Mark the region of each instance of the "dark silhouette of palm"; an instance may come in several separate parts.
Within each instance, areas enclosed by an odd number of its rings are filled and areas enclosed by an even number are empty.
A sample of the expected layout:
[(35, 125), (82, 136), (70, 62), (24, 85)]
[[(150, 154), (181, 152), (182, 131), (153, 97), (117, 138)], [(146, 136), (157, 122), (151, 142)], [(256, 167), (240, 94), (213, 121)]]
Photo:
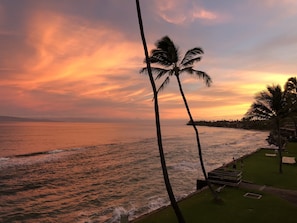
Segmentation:
[[(161, 65), (163, 67), (152, 67), (153, 74), (156, 74), (156, 79), (166, 76), (165, 80), (163, 82), (159, 87), (158, 92), (164, 88), (169, 83), (170, 79), (173, 75), (180, 81), (180, 74), (186, 73), (197, 76), (198, 78), (202, 78), (205, 82), (208, 87), (212, 83), (211, 79), (205, 72), (197, 70), (193, 68), (194, 63), (201, 60), (201, 54), (204, 53), (202, 49), (197, 47), (192, 49), (188, 50), (182, 59), (180, 58), (180, 54), (178, 49), (169, 37), (165, 35), (161, 40), (157, 41), (156, 46), (158, 48), (151, 50), (150, 62)], [(142, 70), (139, 72), (144, 72), (145, 68)]]
[(152, 73), (152, 69), (150, 63), (147, 47), (144, 32), (142, 20), (141, 13), (140, 5), (138, 0), (136, 0), (136, 5), (138, 17), (139, 26), (145, 55), (147, 67), (145, 68), (147, 69), (155, 100), (154, 101), (155, 116), (156, 126), (157, 138), (161, 165), (165, 184), (166, 188), (170, 201), (175, 213), (179, 223), (185, 223), (184, 217), (183, 216), (176, 201), (170, 182), (166, 165), (164, 153), (163, 148), (161, 131), (160, 122), (159, 112), (158, 99), (157, 89), (155, 83)]
[(285, 84), (285, 90), (284, 90), (286, 101), (288, 108), (288, 117), (293, 121), (295, 128), (295, 135), (297, 132), (297, 81), (296, 77), (290, 77)]
[[(168, 85), (172, 76), (176, 77), (178, 84), (180, 93), (182, 97), (191, 123), (195, 123), (194, 121), (187, 101), (183, 90), (180, 78), (180, 74), (187, 73), (196, 76), (204, 80), (206, 85), (210, 87), (211, 79), (205, 72), (194, 69), (193, 64), (201, 60), (201, 54), (203, 54), (203, 49), (196, 47), (192, 49), (188, 50), (182, 59), (180, 58), (180, 54), (178, 49), (173, 42), (167, 35), (160, 40), (156, 42), (156, 49), (151, 50), (150, 62), (161, 66), (157, 67), (152, 67), (152, 72), (156, 75), (156, 79), (165, 78), (157, 91), (163, 90), (166, 85)], [(203, 174), (208, 186), (213, 194), (215, 199), (219, 200), (217, 193), (213, 189), (211, 185), (208, 180), (202, 156), (202, 151), (199, 137), (199, 133), (197, 127), (193, 124), (193, 127), (195, 132), (200, 162)], [(147, 68), (143, 68), (140, 73), (147, 72)]]
[(285, 92), (289, 92), (295, 94), (297, 94), (297, 81), (296, 77), (292, 77), (288, 79), (285, 85)]
[(255, 101), (251, 106), (247, 113), (245, 114), (245, 118), (249, 120), (272, 120), (275, 125), (275, 129), (277, 133), (278, 137), (278, 142), (279, 164), (279, 172), (282, 173), (282, 150), (280, 130), (280, 123), (281, 119), (287, 115), (287, 104), (285, 99), (285, 95), (280, 86), (276, 85), (277, 86), (267, 86), (267, 90), (263, 91), (256, 95)]

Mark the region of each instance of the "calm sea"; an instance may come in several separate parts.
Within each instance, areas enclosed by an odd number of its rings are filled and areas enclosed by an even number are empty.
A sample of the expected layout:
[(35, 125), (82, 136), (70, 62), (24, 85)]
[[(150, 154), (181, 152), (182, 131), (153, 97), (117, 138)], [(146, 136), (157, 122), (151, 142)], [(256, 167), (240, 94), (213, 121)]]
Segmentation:
[[(0, 123), (0, 222), (109, 222), (119, 222), (121, 213), (129, 213), (129, 220), (168, 204), (168, 200), (163, 181), (155, 133), (154, 123), (78, 123), (48, 122), (40, 123), (23, 122), (21, 123)], [(192, 127), (181, 123), (163, 123), (163, 141), (167, 164), (174, 192), (177, 198), (181, 199), (195, 190), (197, 177), (202, 179), (195, 139)], [(231, 161), (233, 157), (238, 158), (259, 148), (267, 146), (266, 140), (267, 132), (208, 127), (199, 127), (204, 159), (207, 171), (211, 170)]]

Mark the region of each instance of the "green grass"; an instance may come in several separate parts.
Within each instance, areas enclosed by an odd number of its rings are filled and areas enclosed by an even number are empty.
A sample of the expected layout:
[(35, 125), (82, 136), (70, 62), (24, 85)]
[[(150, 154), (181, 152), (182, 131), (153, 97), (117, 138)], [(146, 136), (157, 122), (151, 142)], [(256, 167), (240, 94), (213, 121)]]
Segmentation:
[[(209, 190), (205, 190), (184, 200), (179, 203), (183, 214), (187, 223), (206, 223), (210, 222), (231, 223), (249, 223), (253, 222), (286, 223), (290, 223), (297, 222), (297, 206), (290, 203), (276, 196), (262, 192), (256, 191), (248, 191), (244, 189), (225, 187), (220, 194), (224, 203), (218, 204), (214, 203)], [(278, 174), (278, 157), (266, 157), (264, 153), (270, 153), (274, 151), (261, 150), (244, 159), (243, 174), (244, 179), (260, 185), (264, 185), (297, 190), (297, 165), (283, 164), (283, 174)], [(178, 223), (171, 207), (167, 207), (134, 221), (136, 223)], [(297, 143), (291, 143), (287, 145), (287, 149), (284, 155), (297, 157)], [(254, 192), (262, 195), (261, 199), (257, 199), (247, 198), (243, 196), (247, 192)]]
[[(212, 195), (206, 190), (183, 201), (180, 204), (181, 209), (187, 223), (195, 223), (199, 222), (204, 223), (212, 222), (229, 223), (244, 223), (259, 222), (280, 223), (278, 222), (287, 223), (292, 223), (297, 221), (297, 207), (277, 197), (262, 193), (262, 198), (258, 200), (257, 199), (247, 198), (242, 196), (248, 191), (236, 188), (226, 188), (220, 193), (220, 197), (224, 200), (222, 204), (217, 204), (212, 201)], [(147, 216), (134, 222), (141, 223), (177, 223), (174, 213), (171, 207), (168, 207), (163, 210)]]
[[(279, 160), (278, 156), (276, 157), (269, 157), (265, 156), (265, 153), (274, 153), (274, 151), (262, 149), (250, 156), (244, 159), (243, 174), (243, 179), (252, 182), (256, 184), (271, 186), (288, 189), (293, 189), (297, 190), (297, 164), (283, 164), (283, 172), (281, 175), (279, 172)], [(283, 156), (288, 156), (297, 158), (297, 143), (289, 143), (284, 153), (283, 151)]]

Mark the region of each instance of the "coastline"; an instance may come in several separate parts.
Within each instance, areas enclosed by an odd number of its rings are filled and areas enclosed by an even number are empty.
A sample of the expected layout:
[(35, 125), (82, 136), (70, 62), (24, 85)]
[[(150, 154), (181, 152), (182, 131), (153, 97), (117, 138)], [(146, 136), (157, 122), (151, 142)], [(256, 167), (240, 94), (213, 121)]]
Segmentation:
[[(18, 200), (22, 199), (24, 205), (28, 200), (28, 208), (33, 196), (26, 196), (32, 194), (47, 194), (48, 211), (54, 218), (64, 218), (67, 213), (69, 219), (79, 216), (86, 221), (91, 221), (93, 214), (100, 212), (99, 219), (103, 222), (111, 219), (115, 221), (119, 219), (120, 213), (129, 213), (130, 220), (169, 204), (162, 179), (158, 154), (155, 148), (155, 141), (153, 129), (153, 125), (140, 126), (123, 123), (117, 125), (103, 124), (51, 123), (42, 123), (38, 124), (32, 123), (20, 123), (20, 125), (5, 125), (5, 137), (8, 141), (22, 138), (22, 150), (17, 151), (19, 143), (8, 145), (15, 150), (14, 154), (27, 154), (29, 156), (13, 157), (0, 163), (3, 168), (8, 168), (16, 166), (16, 171), (9, 177), (13, 180), (7, 182), (7, 187), (3, 187), (3, 191), (10, 191), (13, 187), (17, 192), (26, 189), (29, 193), (18, 195), (11, 194), (8, 198), (16, 202), (16, 207), (5, 206), (5, 213), (12, 213), (13, 218), (19, 217), (30, 220), (30, 216), (21, 217), (26, 213), (18, 212)], [(179, 124), (166, 126), (165, 136), (168, 154), (168, 159), (172, 160), (171, 166), (174, 178), (173, 183), (177, 199), (182, 200), (192, 194), (196, 194), (196, 179), (202, 177), (199, 170), (199, 162), (196, 157), (197, 151), (189, 134), (192, 129), (188, 126)], [(205, 141), (203, 145), (208, 156), (207, 170), (211, 170), (231, 161), (233, 156), (237, 158), (249, 153), (260, 147), (265, 147), (266, 143), (263, 139), (268, 134), (261, 132), (201, 127), (201, 133)], [(76, 210), (65, 208), (62, 213), (55, 213), (53, 204), (57, 205), (56, 200), (46, 188), (52, 184), (66, 195), (59, 196), (59, 202), (64, 202), (64, 197), (70, 195), (69, 190), (74, 184), (78, 188), (85, 188), (72, 198), (81, 200), (86, 192), (95, 189), (101, 195), (88, 193), (88, 199), (82, 204), (78, 202), (69, 203), (69, 208), (75, 205)], [(86, 177), (91, 171), (93, 177), (88, 180), (93, 182), (86, 186), (82, 181), (73, 179), (73, 167), (82, 166), (83, 168), (74, 168), (77, 172), (77, 178)], [(84, 203), (89, 201), (90, 206), (97, 198), (104, 199), (104, 205), (97, 205), (93, 207), (86, 207)], [(85, 144), (84, 140), (79, 139), (87, 139), (88, 144), (97, 145), (99, 147), (78, 146), (78, 144)], [(43, 199), (35, 196), (34, 201), (42, 206)], [(4, 213), (0, 217), (5, 221), (11, 220)], [(33, 182), (28, 181), (20, 176), (30, 176)], [(257, 142), (251, 147), (250, 141), (256, 138)], [(13, 130), (17, 127), (20, 131), (16, 132), (25, 134), (16, 134)], [(48, 151), (39, 155), (32, 152), (44, 151)], [(1, 176), (5, 179), (7, 171), (3, 171)], [(81, 216), (82, 210), (91, 214)], [(20, 182), (24, 187), (14, 187)], [(106, 186), (111, 189), (112, 193), (105, 190)], [(124, 197), (114, 198), (113, 194)], [(43, 221), (43, 215), (37, 218)], [(126, 186), (119, 188), (119, 183)], [(113, 164), (107, 161), (113, 159)], [(113, 168), (107, 168), (110, 163)], [(41, 179), (50, 179), (45, 182)], [(148, 167), (143, 172), (143, 167)], [(37, 191), (34, 185), (38, 186)], [(102, 171), (97, 171), (99, 167)], [(98, 188), (98, 184), (103, 185)], [(37, 151), (36, 148), (42, 148)]]
[(194, 121), (194, 123), (188, 122), (187, 125), (194, 125), (192, 124), (199, 126), (218, 127), (231, 128), (239, 129), (252, 130), (267, 131), (271, 129), (271, 123), (268, 121), (262, 120), (244, 121), (246, 120), (238, 121), (240, 120), (232, 121), (221, 120), (217, 121)]
[[(259, 148), (254, 151), (244, 155), (225, 164), (224, 164), (218, 168), (223, 168), (232, 166), (235, 163), (240, 162), (245, 159), (261, 150), (265, 149), (270, 150), (274, 150), (274, 148), (270, 148), (266, 147), (268, 148)], [(152, 215), (165, 209), (171, 206), (170, 204), (169, 204), (152, 211), (139, 216), (129, 221), (130, 223), (134, 223), (139, 221), (145, 218), (150, 215)], [(195, 190), (197, 191), (192, 192), (183, 198), (177, 201), (179, 203), (191, 198), (192, 197), (208, 189), (207, 184), (199, 189)], [(197, 180), (199, 180), (198, 178)]]

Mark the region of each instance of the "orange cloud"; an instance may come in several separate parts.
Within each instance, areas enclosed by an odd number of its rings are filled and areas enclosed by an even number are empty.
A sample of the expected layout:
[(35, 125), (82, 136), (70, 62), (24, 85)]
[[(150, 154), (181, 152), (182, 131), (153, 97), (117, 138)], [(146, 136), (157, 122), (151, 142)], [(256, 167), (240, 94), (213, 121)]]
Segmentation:
[[(81, 92), (78, 94), (85, 95), (90, 94), (91, 91), (97, 93), (111, 91), (123, 87), (123, 83), (117, 82), (115, 77), (114, 83), (108, 83), (111, 76), (117, 76), (135, 68), (136, 64), (143, 59), (135, 60), (141, 51), (140, 44), (128, 41), (118, 32), (102, 24), (88, 24), (84, 21), (77, 21), (77, 18), (69, 18), (60, 16), (55, 14), (42, 12), (32, 16), (30, 21), (29, 34), (27, 42), (36, 52), (34, 56), (25, 62), (26, 68), (26, 73), (28, 73), (31, 79), (22, 83), (25, 87), (37, 88), (48, 82), (55, 81), (68, 82), (81, 81), (88, 85), (92, 85), (94, 82), (99, 83), (105, 83), (105, 86), (101, 86), (97, 92), (92, 89), (86, 89), (86, 92)], [(138, 75), (132, 73), (128, 75)]]
[[(89, 15), (76, 9), (74, 4), (72, 9), (51, 3), (51, 7), (42, 6), (35, 4), (33, 8), (19, 9), (22, 20), (11, 21), (13, 27), (0, 31), (0, 35), (6, 40), (11, 39), (2, 52), (0, 73), (1, 77), (0, 90), (3, 97), (1, 102), (4, 113), (9, 104), (15, 104), (10, 108), (20, 111), (27, 110), (29, 114), (50, 114), (58, 116), (99, 116), (141, 118), (154, 118), (152, 95), (148, 77), (138, 74), (139, 68), (143, 66), (143, 52), (140, 37), (136, 42), (129, 38), (133, 29), (133, 38), (138, 35), (138, 27), (130, 28), (127, 21), (119, 22), (120, 16), (110, 17), (112, 13), (119, 12), (118, 3), (111, 3), (107, 15)], [(262, 21), (260, 16), (244, 17), (237, 22), (243, 24), (247, 32), (242, 32), (240, 24), (234, 23), (225, 26), (210, 30), (202, 25), (223, 22), (227, 18), (224, 13), (237, 17), (246, 12), (245, 16), (250, 16), (249, 10), (253, 9), (267, 16), (265, 3), (241, 3), (229, 11), (226, 5), (218, 4), (205, 7), (201, 1), (177, 0), (169, 1), (153, 1), (153, 6), (144, 8), (144, 12), (158, 15), (159, 19), (150, 18), (147, 22), (149, 42), (161, 37), (160, 32), (167, 32), (182, 41), (177, 43), (183, 49), (183, 45), (195, 46), (198, 40), (205, 47), (206, 53), (197, 68), (209, 73), (213, 80), (213, 85), (208, 89), (202, 81), (186, 75), (182, 79), (186, 95), (195, 119), (204, 118), (211, 119), (224, 118), (237, 119), (244, 114), (253, 100), (255, 94), (270, 84), (284, 84), (286, 80), (295, 74), (281, 74), (282, 71), (290, 72), (295, 70), (293, 55), (289, 50), (293, 51), (295, 45), (294, 33), (287, 31), (287, 37), (283, 35), (283, 27), (277, 28), (280, 32), (275, 34), (269, 29), (266, 35), (271, 35), (275, 38), (267, 38), (260, 33), (255, 36), (254, 28), (266, 27), (267, 23)], [(168, 87), (159, 94), (160, 110), (163, 118), (179, 118), (188, 119), (174, 76)], [(290, 0), (280, 4), (282, 13), (286, 12), (283, 8), (288, 7)], [(0, 17), (6, 17), (5, 27), (9, 26), (7, 17), (1, 13), (3, 9), (0, 3)], [(123, 15), (131, 22), (135, 18), (132, 14)], [(164, 25), (164, 20), (177, 26)], [(190, 32), (185, 36), (186, 30), (184, 24)], [(129, 13), (128, 6), (123, 13)], [(150, 50), (155, 46), (149, 46)], [(261, 41), (256, 40), (260, 37)]]
[(135, 101), (146, 106), (150, 106), (151, 102), (150, 87), (144, 82), (148, 81), (146, 76), (138, 74), (138, 69), (143, 66), (142, 47), (140, 43), (131, 41), (118, 31), (113, 29), (105, 24), (98, 22), (91, 23), (75, 17), (69, 17), (50, 12), (41, 11), (32, 14), (28, 22), (26, 38), (26, 44), (30, 47), (31, 51), (24, 59), (14, 62), (18, 65), (18, 78), (15, 78), (16, 73), (0, 84), (2, 85), (17, 87), (18, 94), (14, 96), (14, 101), (20, 105), (40, 111), (59, 110), (77, 110), (76, 103), (80, 100), (88, 105), (79, 107), (87, 114), (102, 114), (104, 109), (112, 111), (107, 115), (111, 116), (113, 112), (118, 114), (120, 110), (125, 110), (119, 107), (127, 106), (127, 113), (130, 108), (129, 105), (130, 101)]
[(141, 49), (139, 43), (130, 42), (124, 38), (121, 34), (114, 30), (103, 24), (90, 24), (85, 21), (81, 21), (76, 18), (69, 18), (51, 13), (42, 12), (32, 16), (30, 24), (30, 33), (27, 41), (36, 51), (36, 55), (31, 60), (27, 67), (32, 72), (37, 72), (48, 69), (54, 70), (54, 75), (44, 75), (49, 79), (63, 78), (69, 76), (72, 78), (86, 78), (93, 75), (99, 71), (105, 74), (113, 73), (117, 69), (127, 69), (135, 66), (134, 58)]

